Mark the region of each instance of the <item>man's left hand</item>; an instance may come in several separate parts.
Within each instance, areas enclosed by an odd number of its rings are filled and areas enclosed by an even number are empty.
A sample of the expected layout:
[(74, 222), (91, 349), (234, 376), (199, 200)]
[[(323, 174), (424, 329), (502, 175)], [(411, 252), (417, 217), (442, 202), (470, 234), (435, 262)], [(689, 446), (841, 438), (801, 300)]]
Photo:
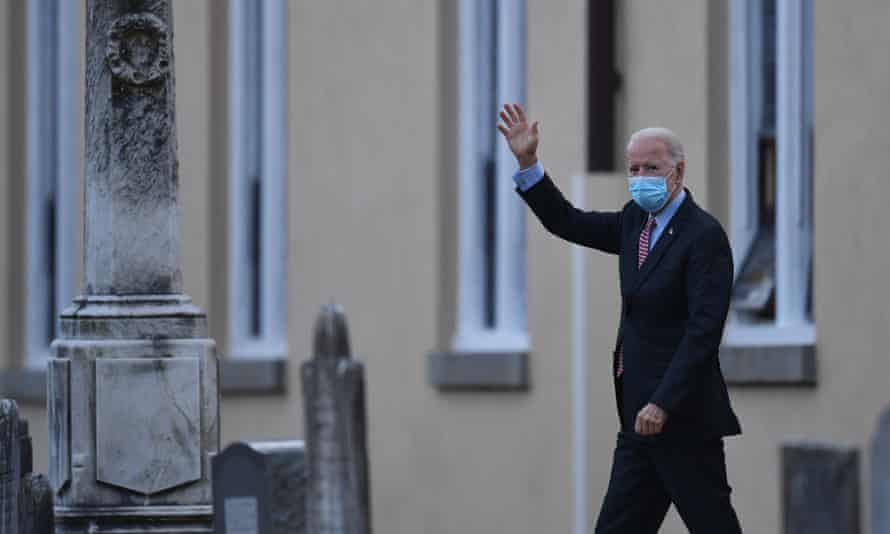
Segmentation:
[(635, 432), (642, 435), (654, 435), (661, 432), (667, 419), (667, 413), (655, 404), (649, 403), (637, 414), (635, 425)]

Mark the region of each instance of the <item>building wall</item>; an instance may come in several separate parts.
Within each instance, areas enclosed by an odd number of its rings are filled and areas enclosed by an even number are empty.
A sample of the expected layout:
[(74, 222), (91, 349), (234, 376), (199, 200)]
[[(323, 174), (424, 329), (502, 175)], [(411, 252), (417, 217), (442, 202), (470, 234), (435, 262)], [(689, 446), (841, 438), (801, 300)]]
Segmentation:
[[(289, 252), (289, 367), (287, 396), (223, 398), (222, 441), (301, 437), (303, 424), (299, 365), (310, 356), (312, 327), (319, 305), (333, 299), (346, 307), (354, 353), (366, 363), (374, 529), (395, 532), (569, 532), (572, 501), (571, 342), (572, 248), (547, 234), (532, 216), (528, 217), (528, 307), (533, 388), (527, 393), (440, 393), (426, 384), (426, 353), (449, 346), (455, 314), (457, 107), (455, 2), (381, 0), (373, 4), (339, 1), (289, 3)], [(880, 25), (890, 17), (890, 7), (878, 2), (843, 3), (815, 0), (815, 313), (819, 375), (817, 387), (730, 388), (745, 434), (726, 441), (730, 480), (745, 532), (781, 531), (779, 444), (798, 437), (857, 445), (867, 454), (876, 418), (885, 405), (890, 289), (884, 281), (888, 256), (882, 217), (890, 186), (877, 163), (888, 148), (890, 70), (883, 53), (890, 42)], [(624, 81), (616, 100), (618, 148), (633, 130), (650, 125), (668, 125), (684, 139), (689, 160), (687, 182), (697, 201), (727, 223), (728, 0), (677, 3), (639, 0), (618, 3), (618, 67)], [(183, 272), (186, 292), (207, 312), (223, 358), (226, 354), (226, 14), (210, 0), (174, 2)], [(542, 128), (541, 159), (565, 194), (571, 194), (572, 176), (584, 176), (586, 207), (617, 210), (627, 199), (623, 169), (592, 175), (584, 173), (586, 74), (585, 2), (581, 0), (528, 0), (528, 106)], [(6, 30), (0, 40), (0, 109), (0, 184), (0, 281), (9, 296), (0, 321), (0, 362), (8, 368), (21, 360), (22, 251), (24, 3), (0, 4)], [(619, 306), (616, 260), (600, 253), (587, 254), (588, 440), (588, 523), (593, 524), (607, 483), (617, 423), (609, 368)], [(46, 420), (41, 406), (25, 406), (34, 434), (38, 469), (46, 470)], [(868, 524), (868, 458), (863, 455), (863, 525)], [(673, 511), (662, 532), (686, 532)]]

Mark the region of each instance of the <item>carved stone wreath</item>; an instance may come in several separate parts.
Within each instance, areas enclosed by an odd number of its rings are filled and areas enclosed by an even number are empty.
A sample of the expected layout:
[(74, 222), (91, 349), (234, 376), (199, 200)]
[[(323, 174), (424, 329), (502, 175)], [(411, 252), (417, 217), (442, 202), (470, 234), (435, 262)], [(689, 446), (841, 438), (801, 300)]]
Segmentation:
[(169, 72), (169, 44), (167, 26), (160, 18), (150, 13), (125, 14), (114, 21), (109, 31), (109, 38), (106, 50), (106, 60), (113, 75), (122, 81), (137, 86), (153, 83), (163, 78)]

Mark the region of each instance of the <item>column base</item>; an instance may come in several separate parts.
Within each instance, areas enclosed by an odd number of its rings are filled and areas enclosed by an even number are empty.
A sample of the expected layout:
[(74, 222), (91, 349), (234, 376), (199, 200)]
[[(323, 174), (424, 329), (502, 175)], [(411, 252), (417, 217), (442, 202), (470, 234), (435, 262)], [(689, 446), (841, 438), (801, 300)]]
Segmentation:
[(135, 507), (72, 507), (56, 506), (55, 511), (55, 534), (210, 534), (213, 530), (213, 517), (212, 506), (157, 506)]

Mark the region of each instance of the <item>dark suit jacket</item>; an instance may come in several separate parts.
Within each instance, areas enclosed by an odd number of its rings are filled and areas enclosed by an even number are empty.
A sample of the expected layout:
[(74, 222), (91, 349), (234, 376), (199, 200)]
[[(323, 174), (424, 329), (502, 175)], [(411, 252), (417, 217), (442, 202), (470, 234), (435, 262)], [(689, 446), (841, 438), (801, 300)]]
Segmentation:
[(620, 212), (585, 212), (572, 207), (546, 174), (543, 179), (521, 195), (548, 231), (566, 240), (619, 256), (622, 308), (612, 372), (614, 378), (617, 367), (617, 349), (622, 346), (624, 355), (624, 372), (621, 379), (615, 378), (616, 400), (623, 431), (632, 433), (636, 414), (650, 401), (665, 410), (669, 416), (660, 438), (713, 438), (741, 433), (740, 426), (731, 406), (718, 358), (718, 351), (728, 310), (733, 278), (731, 249), (724, 231), (718, 221), (697, 205), (688, 190), (686, 198), (662, 233), (641, 269), (637, 269), (638, 241), (648, 215), (633, 202), (628, 202)]

